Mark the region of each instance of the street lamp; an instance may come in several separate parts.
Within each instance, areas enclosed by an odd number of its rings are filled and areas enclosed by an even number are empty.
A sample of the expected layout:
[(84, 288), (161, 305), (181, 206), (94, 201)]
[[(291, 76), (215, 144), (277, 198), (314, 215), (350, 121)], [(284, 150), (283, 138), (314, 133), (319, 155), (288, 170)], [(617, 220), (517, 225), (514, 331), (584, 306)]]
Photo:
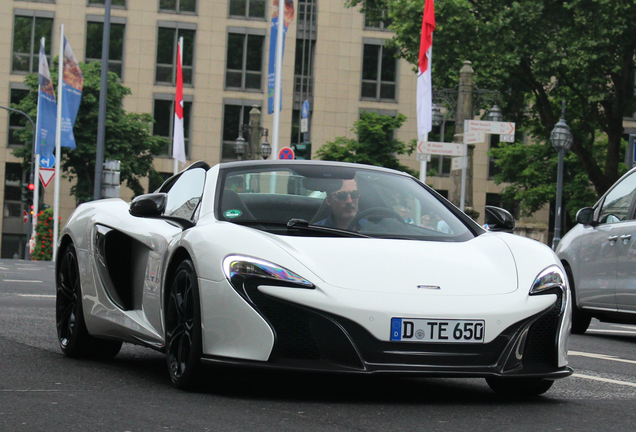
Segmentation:
[[(247, 159), (255, 159), (259, 155), (265, 159), (269, 157), (272, 151), (270, 143), (268, 141), (268, 129), (260, 126), (261, 112), (255, 104), (250, 112), (249, 124), (241, 124), (239, 128), (239, 135), (234, 144), (234, 151), (237, 157), (242, 160), (245, 153)], [(260, 139), (264, 136), (265, 140), (259, 145)]]
[(566, 103), (563, 99), (561, 118), (552, 131), (551, 130), (550, 139), (553, 146), (558, 153), (557, 189), (555, 218), (554, 227), (554, 235), (552, 245), (553, 250), (556, 250), (561, 238), (560, 237), (562, 214), (562, 201), (563, 175), (564, 155), (571, 147), (573, 140), (570, 130), (565, 120), (565, 111)]
[(501, 111), (497, 104), (495, 103), (488, 114), (486, 118), (487, 121), (502, 122), (503, 120), (503, 116)]

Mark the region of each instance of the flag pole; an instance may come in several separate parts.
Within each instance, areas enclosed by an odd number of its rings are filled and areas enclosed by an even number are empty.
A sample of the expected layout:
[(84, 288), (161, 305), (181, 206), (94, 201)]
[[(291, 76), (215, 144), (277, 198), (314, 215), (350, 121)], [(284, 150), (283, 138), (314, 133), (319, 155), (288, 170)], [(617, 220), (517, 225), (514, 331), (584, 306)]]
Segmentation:
[[(40, 163), (40, 158), (39, 147), (37, 141), (37, 136), (40, 125), (40, 95), (41, 87), (38, 83), (38, 101), (36, 115), (36, 129), (34, 132), (34, 147), (33, 152), (35, 156), (34, 184), (33, 203), (32, 228), (31, 237), (29, 244), (29, 248), (31, 248), (31, 243), (35, 241), (37, 221), (39, 209), (39, 191), (40, 181), (39, 177)], [(45, 38), (41, 37), (41, 47), (44, 48), (45, 44)]]
[[(182, 68), (183, 62), (182, 60), (183, 56), (183, 37), (182, 35), (179, 39), (178, 46), (178, 56), (177, 60), (179, 63), (180, 68)], [(173, 154), (174, 162), (173, 173), (176, 174), (179, 172), (179, 161), (177, 157), (175, 157), (174, 152), (174, 147), (173, 150)], [(175, 145), (174, 140), (174, 128), (175, 126), (173, 124), (173, 146)], [(175, 104), (177, 103), (181, 103), (181, 101), (177, 101), (175, 96)], [(178, 82), (177, 85), (178, 87)]]
[(57, 243), (59, 228), (59, 205), (60, 183), (61, 139), (61, 126), (63, 95), (63, 71), (64, 49), (64, 24), (60, 24), (60, 46), (58, 64), (58, 87), (57, 110), (57, 118), (55, 148), (55, 172), (58, 176), (55, 180), (54, 192), (53, 241), (53, 245), (52, 261), (56, 262)]
[(278, 17), (277, 40), (275, 66), (275, 78), (274, 101), (274, 110), (271, 159), (274, 160), (278, 158), (279, 138), (280, 121), (281, 99), (282, 76), (283, 44), (283, 38), (285, 7), (285, 0), (278, 0)]

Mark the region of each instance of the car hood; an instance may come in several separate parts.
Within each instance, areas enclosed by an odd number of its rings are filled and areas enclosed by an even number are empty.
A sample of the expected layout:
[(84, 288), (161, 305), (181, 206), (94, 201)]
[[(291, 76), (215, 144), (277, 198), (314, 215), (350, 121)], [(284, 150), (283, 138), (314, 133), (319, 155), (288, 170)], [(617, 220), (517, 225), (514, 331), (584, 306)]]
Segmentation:
[[(485, 234), (465, 242), (442, 242), (388, 239), (291, 237), (274, 236), (278, 244), (327, 284), (341, 288), (386, 293), (412, 293), (416, 290), (426, 290), (437, 295), (492, 295), (510, 293), (518, 288), (517, 270), (514, 258), (506, 242), (494, 234)], [(312, 280), (311, 275), (299, 274), (306, 278)]]

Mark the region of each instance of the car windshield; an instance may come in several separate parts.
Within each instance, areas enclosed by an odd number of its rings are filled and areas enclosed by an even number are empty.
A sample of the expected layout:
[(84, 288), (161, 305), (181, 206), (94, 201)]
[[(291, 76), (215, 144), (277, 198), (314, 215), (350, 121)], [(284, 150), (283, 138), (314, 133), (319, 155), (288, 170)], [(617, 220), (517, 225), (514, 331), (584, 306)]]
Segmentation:
[(282, 235), (371, 237), (442, 241), (467, 241), (476, 235), (451, 209), (451, 205), (432, 193), (411, 177), (392, 172), (348, 165), (308, 164), (289, 163), (270, 165), (257, 164), (251, 165), (239, 164), (221, 169), (216, 204), (216, 215), (219, 220), (240, 224)]

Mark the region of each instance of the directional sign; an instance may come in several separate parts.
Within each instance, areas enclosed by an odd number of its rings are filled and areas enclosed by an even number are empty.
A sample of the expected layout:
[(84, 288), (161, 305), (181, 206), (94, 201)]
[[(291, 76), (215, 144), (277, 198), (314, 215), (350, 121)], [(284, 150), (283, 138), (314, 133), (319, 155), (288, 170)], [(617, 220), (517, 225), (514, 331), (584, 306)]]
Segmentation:
[(293, 160), (295, 157), (294, 153), (292, 149), (288, 147), (283, 147), (285, 148), (280, 149), (278, 156), (279, 161), (280, 160)]
[(464, 133), (464, 142), (472, 144), (477, 143), (481, 143), (485, 142), (485, 133), (482, 131), (468, 131)]
[(55, 164), (55, 158), (52, 154), (48, 156), (41, 156), (40, 159), (40, 167), (43, 168), (54, 168)]
[(462, 170), (460, 169), (466, 168), (466, 159), (463, 157), (453, 157), (452, 160), (451, 171), (458, 170)]
[(55, 168), (40, 168), (39, 173), (40, 179), (44, 187), (46, 188), (50, 183), (55, 174)]
[(420, 141), (417, 148), (417, 153), (434, 154), (450, 156), (460, 156), (464, 155), (464, 144), (458, 143), (435, 142), (427, 141)]
[(470, 131), (480, 131), (491, 134), (496, 134), (511, 135), (515, 133), (515, 122), (499, 122), (485, 121), (467, 120), (468, 125), (467, 130)]

